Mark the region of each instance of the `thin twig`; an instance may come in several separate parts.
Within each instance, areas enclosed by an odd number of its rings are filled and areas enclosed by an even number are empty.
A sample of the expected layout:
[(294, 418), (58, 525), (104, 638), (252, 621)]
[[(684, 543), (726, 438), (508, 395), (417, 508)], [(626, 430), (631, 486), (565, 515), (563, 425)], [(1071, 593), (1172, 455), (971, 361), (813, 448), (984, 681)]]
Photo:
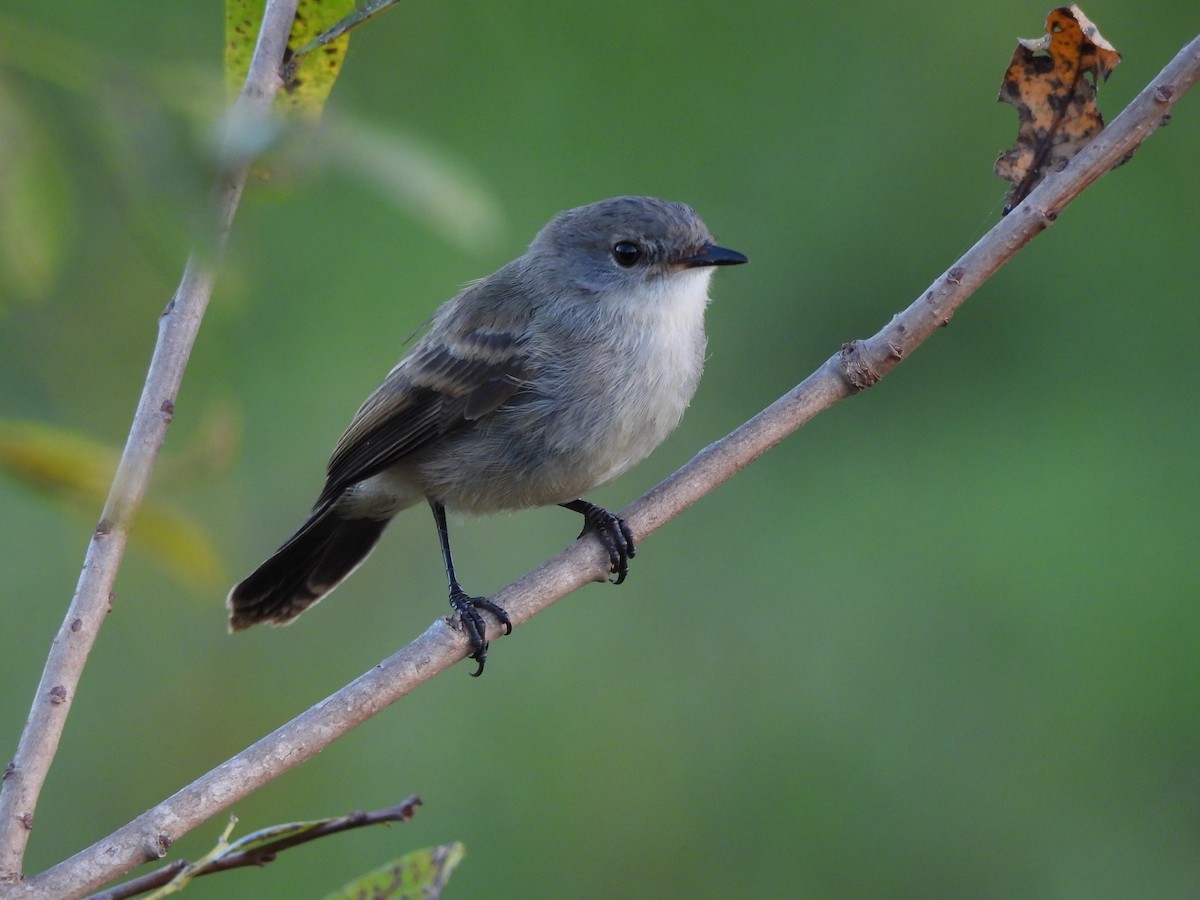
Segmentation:
[[(806, 380), (731, 434), (712, 445), (622, 513), (642, 539), (766, 452), (821, 411), (877, 382), (951, 317), (972, 292), (1056, 218), (1069, 202), (1133, 151), (1159, 125), (1170, 106), (1200, 78), (1200, 41), (1197, 37), (1064, 171), (1050, 176), (921, 295), (869, 340), (849, 342)], [(177, 838), (277, 776), (315, 755), (336, 739), (467, 655), (467, 641), (444, 620), (438, 620), (412, 643), (365, 674), (99, 842), (23, 884), (11, 897), (76, 898), (142, 863), (160, 858)], [(609, 557), (596, 540), (581, 540), (491, 598), (507, 609), (514, 624), (524, 621), (583, 584), (606, 578)]]
[[(189, 257), (178, 290), (160, 317), (158, 337), (143, 390), (105, 507), (86, 551), (82, 572), (63, 622), (53, 642), (13, 761), (6, 767), (0, 791), (0, 885), (19, 881), (38, 798), (55, 754), (85, 663), (112, 602), (112, 589), (125, 550), (132, 521), (146, 493), (155, 462), (173, 415), (175, 398), (214, 283), (215, 273), (246, 180), (248, 161), (243, 159), (223, 169), (215, 186), (211, 244)], [(268, 3), (246, 83), (235, 105), (235, 124), (265, 118), (279, 85), (277, 71), (294, 16), (297, 0), (274, 0)]]
[[(238, 843), (253, 842), (251, 848), (221, 854), (217, 859), (190, 872), (189, 879), (241, 867), (253, 866), (261, 867), (273, 862), (279, 853), (287, 849), (327, 836), (372, 825), (411, 820), (421, 802), (419, 797), (412, 795), (400, 804), (371, 812), (356, 811), (297, 830), (275, 840), (257, 842), (252, 833)], [(90, 896), (86, 900), (126, 900), (167, 884), (192, 865), (185, 860), (179, 860), (111, 889)]]

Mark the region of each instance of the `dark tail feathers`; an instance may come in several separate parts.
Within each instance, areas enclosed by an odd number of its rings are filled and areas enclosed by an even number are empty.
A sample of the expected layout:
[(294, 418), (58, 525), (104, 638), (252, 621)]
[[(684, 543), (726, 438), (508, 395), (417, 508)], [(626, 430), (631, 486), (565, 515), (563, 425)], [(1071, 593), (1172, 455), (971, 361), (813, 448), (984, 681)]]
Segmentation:
[(233, 587), (227, 598), (231, 631), (239, 631), (261, 622), (279, 625), (288, 623), (331, 591), (360, 565), (373, 549), (389, 520), (343, 519), (326, 509), (314, 513), (304, 525), (251, 575)]

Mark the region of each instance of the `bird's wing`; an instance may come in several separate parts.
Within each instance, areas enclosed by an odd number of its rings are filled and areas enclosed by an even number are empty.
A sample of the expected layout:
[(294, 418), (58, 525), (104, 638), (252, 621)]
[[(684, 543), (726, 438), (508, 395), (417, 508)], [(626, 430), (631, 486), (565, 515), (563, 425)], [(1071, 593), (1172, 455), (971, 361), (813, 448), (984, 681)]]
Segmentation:
[(390, 374), (362, 406), (335, 449), (328, 464), (326, 485), (317, 505), (334, 499), (347, 487), (388, 468), (437, 439), (489, 413), (510, 399), (527, 382), (529, 362), (520, 339), (510, 330), (477, 329), (456, 336), (455, 340), (424, 340)]

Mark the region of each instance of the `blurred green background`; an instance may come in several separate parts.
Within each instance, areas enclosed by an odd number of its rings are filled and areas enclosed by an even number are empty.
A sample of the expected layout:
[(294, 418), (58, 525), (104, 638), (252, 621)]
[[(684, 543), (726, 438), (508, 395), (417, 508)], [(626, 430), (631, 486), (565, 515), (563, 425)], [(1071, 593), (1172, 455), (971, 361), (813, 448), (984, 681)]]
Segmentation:
[[(1189, 359), (1200, 340), (1200, 101), (1189, 95), (1133, 161), (1098, 182), (879, 387), (833, 409), (645, 543), (626, 586), (585, 588), (495, 645), (484, 679), (459, 666), (235, 808), (244, 829), (425, 798), (413, 823), (329, 839), (284, 855), (268, 869), (213, 876), (188, 889), (193, 897), (315, 897), (407, 849), (460, 838), (469, 852), (446, 897), (1194, 897), (1200, 889), (1200, 403), (1200, 371)], [(433, 523), (422, 509), (400, 517), (367, 567), (293, 628), (226, 635), (223, 594), (292, 531), (318, 491), (327, 454), (349, 418), (435, 303), (517, 254), (554, 211), (618, 193), (648, 193), (689, 202), (752, 266), (717, 273), (706, 376), (684, 424), (648, 462), (590, 498), (617, 509), (793, 385), (850, 339), (872, 334), (993, 224), (1006, 189), (990, 166), (1015, 135), (1016, 113), (994, 99), (1017, 37), (1038, 36), (1049, 4), (563, 3), (410, 0), (357, 30), (321, 136), (299, 143), (326, 148), (248, 195), (237, 216), (229, 256), (186, 378), (150, 502), (205, 528), (220, 560), (185, 577), (144, 540), (134, 541), (37, 814), (27, 871), (36, 872), (91, 843), (393, 652), (446, 610)], [(0, 106), (6, 110), (7, 206), (10, 257), (0, 300), (0, 418), (43, 422), (120, 447), (207, 180), (204, 158), (220, 93), (221, 4), (7, 0), (0, 14)], [(62, 503), (0, 474), (0, 758), (14, 750), (49, 642), (63, 615), (100, 504)], [(1126, 58), (1099, 97), (1110, 120), (1198, 30), (1195, 1), (1089, 2), (1085, 11)], [(553, 509), (452, 524), (461, 574), (471, 590), (495, 590), (570, 542), (578, 517)], [(504, 216), (487, 239), (452, 239), (380, 177), (415, 164), (409, 144), (458, 171)], [(177, 844), (178, 855), (200, 855), (221, 831), (219, 818)], [(14, 140), (34, 149), (14, 175)]]

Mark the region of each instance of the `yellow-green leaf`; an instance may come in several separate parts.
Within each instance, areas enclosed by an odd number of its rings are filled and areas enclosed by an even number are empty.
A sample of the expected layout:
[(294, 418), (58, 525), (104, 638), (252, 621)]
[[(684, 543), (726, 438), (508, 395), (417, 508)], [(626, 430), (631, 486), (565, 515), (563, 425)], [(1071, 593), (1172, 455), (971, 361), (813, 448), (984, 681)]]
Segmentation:
[(317, 48), (330, 43), (339, 38), (351, 29), (360, 25), (364, 22), (396, 3), (399, 0), (358, 0), (353, 11), (314, 37), (312, 41), (299, 47), (295, 52), (299, 55), (306, 54)]
[(246, 78), (259, 31), (266, 0), (226, 0), (226, 37), (224, 66), (227, 95), (232, 98), (239, 92)]
[[(349, 35), (345, 33), (320, 48), (319, 52), (305, 54), (294, 67), (285, 67), (287, 79), (276, 101), (276, 107), (290, 116), (306, 120), (318, 119), (341, 68), (348, 45)], [(240, 88), (248, 71), (262, 18), (266, 0), (226, 0), (226, 39), (225, 66), (227, 90), (232, 97)], [(288, 40), (289, 55), (312, 42), (323, 32), (354, 10), (354, 0), (299, 0), (297, 11)]]

